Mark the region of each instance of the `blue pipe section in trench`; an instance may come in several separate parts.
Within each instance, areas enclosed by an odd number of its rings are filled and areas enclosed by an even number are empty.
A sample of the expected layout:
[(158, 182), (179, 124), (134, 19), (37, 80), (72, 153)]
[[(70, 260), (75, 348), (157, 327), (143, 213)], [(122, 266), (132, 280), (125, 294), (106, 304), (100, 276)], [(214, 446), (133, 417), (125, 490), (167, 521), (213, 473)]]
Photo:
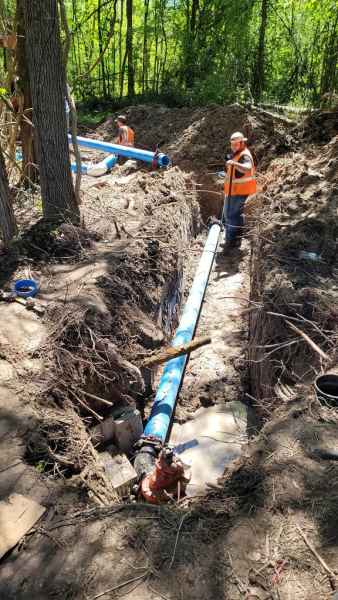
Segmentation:
[[(151, 413), (144, 430), (143, 437), (156, 438), (164, 444), (167, 439), (168, 433), (185, 369), (188, 358), (187, 354), (170, 360), (166, 363), (159, 384)], [(176, 347), (190, 342), (194, 336), (207, 286), (217, 249), (219, 236), (221, 228), (219, 224), (214, 224), (210, 229), (206, 242), (179, 325), (171, 346)]]

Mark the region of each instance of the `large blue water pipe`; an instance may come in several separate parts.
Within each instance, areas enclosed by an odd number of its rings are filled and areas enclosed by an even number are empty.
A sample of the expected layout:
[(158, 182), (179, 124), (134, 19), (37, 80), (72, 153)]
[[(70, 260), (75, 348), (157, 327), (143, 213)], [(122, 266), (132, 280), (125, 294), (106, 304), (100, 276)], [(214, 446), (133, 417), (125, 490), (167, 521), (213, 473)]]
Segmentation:
[[(158, 153), (145, 150), (138, 148), (109, 143), (104, 141), (88, 138), (78, 136), (77, 139), (79, 146), (90, 148), (103, 152), (106, 152), (110, 154), (117, 154), (117, 155), (149, 163), (154, 163), (159, 167), (168, 167), (170, 163), (170, 160), (168, 156), (162, 153)], [(69, 141), (71, 142), (71, 135), (68, 134)]]
[[(141, 449), (135, 460), (135, 467), (138, 472), (146, 470), (153, 463), (154, 447), (163, 445), (167, 439), (178, 395), (183, 378), (188, 358), (188, 354), (169, 360), (165, 365), (150, 415), (145, 427), (144, 432), (139, 444)], [(209, 278), (217, 249), (218, 242), (221, 226), (215, 223), (210, 229), (206, 242), (191, 288), (178, 328), (173, 339), (172, 346), (176, 347), (191, 341), (194, 336)], [(148, 454), (148, 461), (143, 457), (142, 453)]]

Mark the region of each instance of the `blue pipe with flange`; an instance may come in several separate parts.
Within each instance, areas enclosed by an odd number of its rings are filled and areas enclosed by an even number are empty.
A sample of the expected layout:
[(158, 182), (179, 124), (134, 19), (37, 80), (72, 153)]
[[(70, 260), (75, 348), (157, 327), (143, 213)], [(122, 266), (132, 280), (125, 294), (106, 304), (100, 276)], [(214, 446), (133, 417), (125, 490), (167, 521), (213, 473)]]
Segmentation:
[[(98, 140), (78, 136), (77, 139), (79, 146), (90, 148), (103, 152), (112, 153), (125, 157), (149, 163), (154, 163), (159, 167), (168, 167), (170, 163), (170, 160), (168, 156), (162, 153), (158, 153), (145, 150), (138, 148), (114, 144)], [(69, 141), (71, 142), (71, 135), (68, 134)]]
[[(150, 416), (144, 430), (143, 437), (158, 441), (163, 444), (167, 438), (179, 391), (183, 378), (188, 355), (185, 355), (169, 360), (164, 367)], [(190, 342), (194, 336), (210, 274), (217, 249), (218, 241), (221, 228), (219, 224), (213, 224), (210, 229), (206, 242), (181, 319), (171, 346), (176, 347)]]

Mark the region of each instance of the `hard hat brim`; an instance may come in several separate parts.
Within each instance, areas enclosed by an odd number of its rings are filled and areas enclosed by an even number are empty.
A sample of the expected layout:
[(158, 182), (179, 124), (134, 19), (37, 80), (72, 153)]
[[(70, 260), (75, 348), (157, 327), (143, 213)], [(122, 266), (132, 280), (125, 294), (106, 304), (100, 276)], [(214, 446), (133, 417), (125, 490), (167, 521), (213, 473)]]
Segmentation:
[(230, 138), (230, 141), (240, 141), (247, 142), (248, 140), (248, 138), (246, 137), (237, 137), (233, 138)]
[(242, 133), (238, 131), (238, 132), (233, 133), (230, 137), (230, 141), (242, 141), (246, 142), (247, 140), (247, 139)]

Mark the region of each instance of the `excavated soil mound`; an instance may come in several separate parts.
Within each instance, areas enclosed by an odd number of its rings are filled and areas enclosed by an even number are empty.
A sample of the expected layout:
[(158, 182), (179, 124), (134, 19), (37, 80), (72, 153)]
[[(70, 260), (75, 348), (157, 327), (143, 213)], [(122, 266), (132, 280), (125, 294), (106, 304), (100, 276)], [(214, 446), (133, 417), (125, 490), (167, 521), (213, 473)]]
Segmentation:
[(338, 176), (337, 155), (338, 141), (336, 136), (326, 147), (312, 147), (305, 152), (288, 154), (282, 159), (277, 159), (270, 164), (268, 192), (261, 199), (262, 206), (253, 240), (252, 263), (250, 330), (251, 342), (249, 350), (252, 394), (259, 403), (274, 402), (276, 382), (292, 385), (312, 381), (317, 370), (321, 368), (322, 356), (301, 333), (306, 334), (330, 358), (324, 362), (326, 367), (334, 363), (337, 329), (337, 237)]
[[(154, 150), (158, 147), (169, 155), (172, 161), (184, 171), (193, 172), (199, 191), (199, 201), (204, 222), (211, 215), (219, 216), (222, 204), (222, 180), (216, 176), (216, 171), (224, 168), (225, 157), (229, 150), (229, 138), (234, 131), (241, 130), (248, 138), (250, 147), (254, 149), (255, 157), (259, 170), (265, 168), (272, 156), (277, 156), (296, 146), (292, 133), (295, 123), (287, 119), (253, 107), (246, 107), (235, 104), (228, 106), (213, 105), (194, 109), (187, 107), (174, 109), (155, 104), (132, 106), (125, 110), (130, 125), (136, 130), (136, 146)], [(114, 120), (117, 114), (95, 129), (95, 133), (88, 134), (102, 139), (111, 141), (115, 135)]]
[[(110, 412), (113, 406), (133, 405), (142, 408), (145, 396), (150, 392), (152, 372), (138, 366), (145, 355), (163, 343), (176, 323), (176, 311), (179, 306), (186, 247), (200, 228), (199, 206), (189, 177), (175, 167), (167, 171), (148, 173), (135, 171), (135, 165), (126, 163), (111, 174), (98, 180), (83, 178), (82, 218), (88, 228), (79, 228), (67, 225), (51, 230), (38, 222), (23, 235), (8, 262), (11, 271), (6, 286), (15, 278), (31, 276), (39, 282), (38, 302), (45, 306), (44, 323), (48, 334), (41, 347), (35, 349), (33, 358), (40, 357), (45, 369), (35, 380), (33, 395), (39, 398), (33, 435), (28, 435), (27, 459), (32, 465), (43, 464), (49, 473), (68, 475), (84, 469), (93, 459), (92, 446), (87, 437), (91, 427)], [(15, 347), (6, 347), (2, 355), (9, 363), (16, 360)], [(79, 449), (85, 442), (85, 450), (79, 459)], [(26, 394), (32, 395), (31, 387)]]
[[(173, 325), (173, 309), (170, 304), (182, 277), (184, 248), (198, 229), (199, 209), (193, 192), (188, 190), (189, 178), (175, 168), (169, 171), (149, 174), (135, 173), (128, 176), (118, 174), (97, 183), (98, 195), (87, 198), (84, 214), (92, 230), (105, 239), (92, 250), (95, 261), (99, 258), (104, 265), (95, 278), (85, 284), (85, 294), (69, 299), (66, 306), (57, 302), (50, 306), (49, 314), (58, 327), (54, 330), (51, 351), (51, 388), (57, 397), (68, 398), (70, 389), (75, 398), (85, 382), (87, 391), (112, 401), (134, 402), (138, 395), (144, 393), (144, 377), (134, 363), (140, 355), (161, 344)], [(94, 399), (89, 405), (99, 412), (105, 411)], [(95, 219), (95, 203), (99, 208)]]
[[(256, 154), (260, 158), (267, 154), (278, 154), (286, 150), (291, 142), (286, 135), (286, 130), (292, 127), (292, 122), (256, 108), (247, 108), (236, 104), (228, 106), (212, 105), (205, 107), (193, 109), (188, 107), (172, 109), (157, 105), (142, 105), (130, 107), (125, 111), (130, 125), (136, 130), (136, 145), (145, 146), (153, 150), (158, 146), (161, 150), (167, 152), (174, 163), (179, 165), (181, 169), (190, 169), (197, 172), (201, 169), (208, 170), (208, 165), (214, 163), (222, 164), (229, 142), (230, 135), (236, 130), (241, 130), (248, 137), (250, 145), (254, 145)], [(95, 136), (105, 139), (111, 139), (114, 132), (113, 120), (109, 120), (96, 129)]]

